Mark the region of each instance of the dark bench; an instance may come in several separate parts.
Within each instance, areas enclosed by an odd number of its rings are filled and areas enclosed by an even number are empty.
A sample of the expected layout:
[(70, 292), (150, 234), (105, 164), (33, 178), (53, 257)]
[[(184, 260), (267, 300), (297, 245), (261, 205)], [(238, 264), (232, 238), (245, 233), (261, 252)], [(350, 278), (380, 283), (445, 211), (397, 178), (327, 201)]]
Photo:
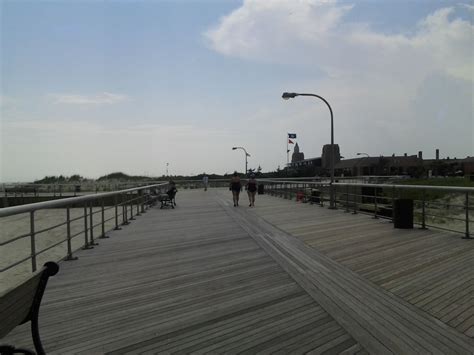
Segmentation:
[[(42, 269), (29, 278), (21, 284), (6, 291), (0, 295), (0, 339), (4, 337), (17, 326), (31, 321), (31, 332), (36, 352), (39, 355), (45, 354), (39, 334), (38, 317), (40, 305), (46, 286), (49, 277), (57, 274), (59, 267), (57, 263), (53, 262), (47, 262)], [(27, 354), (35, 354), (31, 350), (16, 348), (10, 345), (4, 345), (0, 344), (0, 355), (6, 355), (18, 353)]]
[(165, 207), (170, 207), (174, 209), (174, 208), (176, 205), (176, 194), (177, 190), (171, 190), (166, 193), (159, 195), (159, 200), (161, 203), (160, 209), (161, 209)]

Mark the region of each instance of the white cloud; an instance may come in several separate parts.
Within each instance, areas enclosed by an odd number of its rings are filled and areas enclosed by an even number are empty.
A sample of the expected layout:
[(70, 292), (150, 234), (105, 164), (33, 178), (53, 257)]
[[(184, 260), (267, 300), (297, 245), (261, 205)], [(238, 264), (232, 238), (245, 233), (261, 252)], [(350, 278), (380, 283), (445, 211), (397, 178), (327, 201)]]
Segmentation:
[(450, 19), (453, 13), (453, 8), (443, 8), (421, 20), (414, 35), (386, 35), (372, 30), (369, 24), (349, 22), (344, 19), (353, 7), (347, 4), (341, 5), (336, 1), (301, 0), (295, 1), (276, 1), (246, 0), (242, 6), (221, 20), (218, 26), (208, 31), (204, 34), (212, 48), (221, 54), (249, 59), (294, 63), (319, 66), (328, 73), (348, 74), (357, 71), (369, 72), (376, 70), (378, 76), (392, 67), (397, 71), (407, 71), (408, 76), (421, 70), (425, 74), (433, 70), (443, 71), (459, 78), (472, 80), (472, 45), (473, 27), (469, 22), (459, 19)]
[(59, 104), (86, 105), (91, 105), (114, 104), (119, 103), (127, 100), (127, 96), (123, 95), (106, 92), (95, 95), (88, 95), (66, 94), (53, 94), (49, 95), (53, 100), (54, 103)]
[[(217, 26), (204, 33), (210, 48), (224, 55), (260, 62), (285, 64), (302, 68), (319, 67), (325, 75), (317, 77), (296, 78), (283, 90), (320, 93), (329, 101), (335, 110), (336, 142), (340, 142), (344, 155), (361, 150), (381, 154), (403, 151), (414, 152), (424, 149), (457, 152), (450, 154), (469, 155), (474, 154), (473, 91), (473, 44), (474, 26), (468, 21), (455, 17), (453, 8), (440, 8), (419, 21), (415, 28), (396, 34), (387, 34), (374, 30), (369, 23), (347, 21), (347, 14), (354, 8), (345, 2), (308, 0), (284, 1), (246, 0), (241, 7), (221, 19)], [(281, 107), (270, 116), (277, 117), (293, 116), (299, 108), (298, 119), (292, 119), (295, 128), (318, 110), (312, 101), (302, 99), (292, 105), (294, 111)], [(305, 145), (318, 152), (322, 144), (327, 143), (327, 132), (320, 134), (317, 130), (312, 136), (308, 135)], [(327, 112), (317, 111), (318, 115), (326, 118)]]
[(460, 6), (465, 8), (471, 11), (474, 11), (474, 5), (462, 3), (458, 5), (460, 5)]

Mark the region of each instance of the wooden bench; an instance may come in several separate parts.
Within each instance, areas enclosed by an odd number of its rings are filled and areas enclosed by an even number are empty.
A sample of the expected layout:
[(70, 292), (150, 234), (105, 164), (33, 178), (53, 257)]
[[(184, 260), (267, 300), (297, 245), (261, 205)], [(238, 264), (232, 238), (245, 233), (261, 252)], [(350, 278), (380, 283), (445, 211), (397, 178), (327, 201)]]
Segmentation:
[[(29, 321), (31, 322), (31, 332), (36, 352), (38, 355), (45, 354), (41, 341), (39, 333), (38, 316), (41, 302), (47, 283), (49, 277), (54, 275), (58, 272), (59, 268), (58, 264), (54, 262), (47, 262), (42, 269), (20, 284), (0, 294), (0, 340), (4, 337), (16, 327)], [(29, 354), (35, 354), (31, 350), (16, 348), (10, 345), (4, 345), (0, 344), (0, 354), (5, 355), (18, 353)]]
[(170, 207), (174, 209), (174, 208), (176, 205), (176, 194), (177, 190), (172, 190), (165, 193), (159, 195), (159, 200), (161, 203), (160, 209), (164, 208), (165, 207)]

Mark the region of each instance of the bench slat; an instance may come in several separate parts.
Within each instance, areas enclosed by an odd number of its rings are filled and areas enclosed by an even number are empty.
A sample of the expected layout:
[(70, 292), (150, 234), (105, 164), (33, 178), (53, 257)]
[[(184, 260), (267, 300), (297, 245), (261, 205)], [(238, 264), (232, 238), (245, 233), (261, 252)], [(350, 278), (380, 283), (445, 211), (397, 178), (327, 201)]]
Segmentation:
[(6, 291), (3, 295), (0, 295), (0, 313), (2, 316), (2, 320), (0, 323), (0, 338), (2, 338), (18, 325), (22, 323), (30, 313), (31, 308), (42, 274), (44, 270), (36, 273), (19, 285)]

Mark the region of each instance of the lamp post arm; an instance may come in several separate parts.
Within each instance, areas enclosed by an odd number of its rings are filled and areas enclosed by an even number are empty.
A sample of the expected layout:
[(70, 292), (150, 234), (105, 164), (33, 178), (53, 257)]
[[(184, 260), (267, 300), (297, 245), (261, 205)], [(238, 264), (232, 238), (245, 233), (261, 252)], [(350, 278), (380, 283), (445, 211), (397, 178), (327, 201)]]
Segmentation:
[(247, 157), (250, 157), (250, 153), (249, 155), (244, 147), (233, 147), (232, 149), (234, 150), (239, 149), (243, 150), (245, 154), (245, 175), (247, 175), (248, 168), (248, 164)]
[(320, 99), (326, 104), (329, 109), (331, 117), (331, 183), (335, 182), (334, 181), (334, 154), (334, 127), (333, 112), (331, 107), (327, 100), (325, 99), (321, 96), (315, 94), (301, 93), (300, 93), (296, 95), (299, 96), (310, 96), (315, 97)]
[(329, 109), (331, 116), (331, 125), (333, 121), (333, 112), (331, 107), (327, 100), (325, 99), (321, 96), (315, 94), (301, 93), (300, 93), (296, 95), (299, 96), (311, 96), (316, 97), (322, 100), (326, 104)]

